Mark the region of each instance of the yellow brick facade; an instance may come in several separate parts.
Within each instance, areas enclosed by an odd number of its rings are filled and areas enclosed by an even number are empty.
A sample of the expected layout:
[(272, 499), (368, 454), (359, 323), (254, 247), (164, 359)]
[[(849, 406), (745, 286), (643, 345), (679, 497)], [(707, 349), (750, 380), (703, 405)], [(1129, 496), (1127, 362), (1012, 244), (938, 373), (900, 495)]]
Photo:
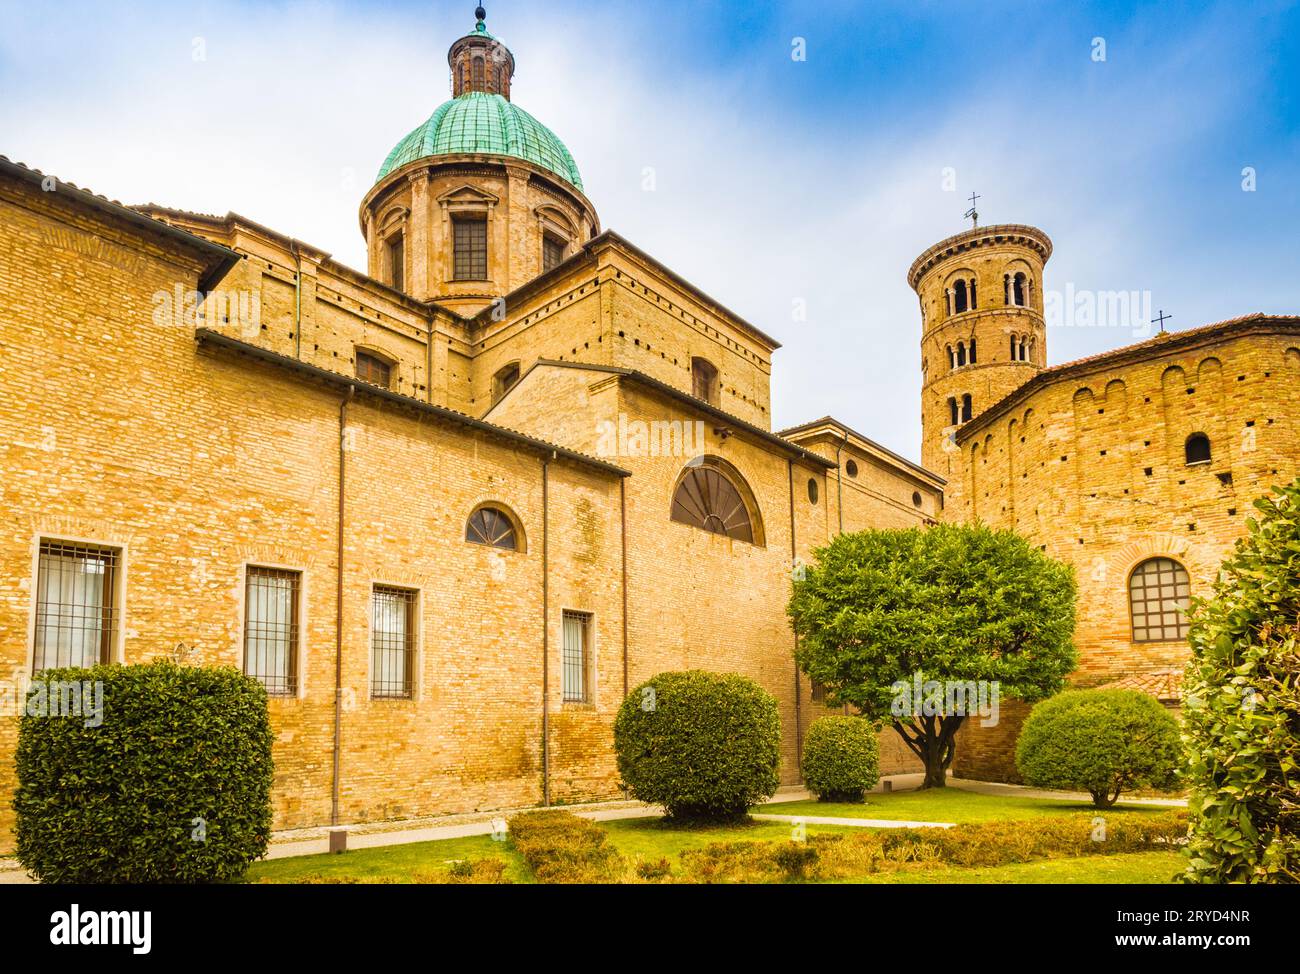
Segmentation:
[[(769, 380), (776, 341), (610, 230), (576, 242), (561, 265), (542, 274), (528, 253), (501, 253), (500, 299), (472, 308), (459, 293), (425, 299), (343, 265), (318, 248), (233, 213), (220, 217), (152, 206), (130, 209), (0, 159), (0, 506), (0, 677), (11, 700), (35, 669), (37, 557), (42, 541), (92, 544), (118, 552), (111, 661), (136, 664), (188, 647), (193, 664), (245, 666), (246, 574), (256, 566), (300, 572), (296, 693), (272, 699), (275, 826), (286, 828), (618, 797), (611, 724), (627, 688), (661, 671), (694, 667), (748, 674), (776, 696), (782, 719), (781, 781), (797, 783), (799, 747), (810, 722), (826, 710), (793, 666), (794, 637), (785, 614), (792, 572), (840, 529), (926, 523), (942, 506), (942, 480), (829, 418), (779, 434), (771, 433)], [(672, 492), (691, 462), (715, 457), (749, 500), (759, 536), (751, 544), (671, 520)], [(416, 640), (411, 699), (372, 698), (371, 598), (375, 585), (415, 592)], [(586, 701), (565, 702), (561, 679), (564, 612), (589, 615)], [(466, 519), (482, 504), (507, 510), (518, 528), (520, 551), (467, 543)], [(0, 850), (11, 847), (16, 718), (0, 718)], [(675, 423), (692, 437), (655, 454), (607, 437), (622, 423)], [(695, 398), (691, 361), (704, 358), (718, 371), (709, 402)], [(361, 354), (389, 365), (385, 387), (357, 377)], [(476, 175), (460, 167), (453, 178), (491, 192), (499, 159)], [(441, 267), (446, 244), (430, 234), (429, 253), (407, 251), (407, 259)], [(885, 770), (914, 766), (886, 732)], [(507, 391), (494, 387), (501, 367), (517, 362), (522, 379)], [(525, 233), (504, 246), (530, 252), (536, 242)]]

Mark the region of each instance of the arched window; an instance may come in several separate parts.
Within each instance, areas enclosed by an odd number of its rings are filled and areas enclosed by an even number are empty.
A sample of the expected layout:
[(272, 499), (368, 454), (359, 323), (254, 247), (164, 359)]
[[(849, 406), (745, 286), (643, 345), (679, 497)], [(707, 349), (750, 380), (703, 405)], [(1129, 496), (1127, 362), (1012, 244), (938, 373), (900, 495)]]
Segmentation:
[(948, 398), (948, 404), (950, 411), (950, 425), (958, 425), (960, 421), (958, 400), (954, 397)]
[(699, 357), (694, 357), (691, 361), (692, 385), (693, 396), (714, 405), (718, 405), (718, 369), (706, 359)]
[(1133, 571), (1129, 581), (1130, 604), (1133, 640), (1139, 642), (1175, 641), (1186, 638), (1189, 626), (1186, 611), (1190, 597), (1190, 580), (1187, 572), (1181, 564), (1169, 558), (1158, 557), (1144, 561)]
[(1018, 361), (1018, 342), (1016, 334), (1010, 334), (1010, 357), (1012, 361)]
[(975, 364), (977, 361), (977, 352), (976, 339), (972, 338), (970, 342), (968, 359), (970, 364)]
[(1210, 462), (1212, 457), (1210, 440), (1206, 434), (1198, 432), (1188, 437), (1185, 444), (1185, 460), (1188, 465)]
[(964, 342), (959, 342), (957, 348), (957, 366), (961, 367), (967, 364), (967, 356), (966, 347)]
[(392, 362), (373, 352), (357, 349), (355, 353), (355, 372), (357, 377), (363, 381), (386, 388), (390, 388), (393, 368)]
[(483, 506), (473, 512), (466, 524), (465, 539), (468, 542), (514, 551), (522, 548), (514, 520), (501, 509), (493, 506)]
[(492, 397), (493, 404), (499, 401), (513, 386), (520, 379), (520, 362), (512, 362), (498, 370), (493, 376)]
[(962, 422), (967, 422), (971, 420), (973, 410), (971, 394), (963, 394), (962, 401), (961, 418)]
[(472, 61), (472, 82), (473, 90), (478, 91), (483, 91), (485, 87), (485, 70), (484, 59), (475, 57)]
[(706, 457), (689, 465), (679, 480), (673, 496), (670, 516), (671, 520), (745, 542), (761, 544), (761, 527), (757, 526), (757, 512), (746, 499), (749, 489), (730, 465), (718, 458)]
[(954, 309), (957, 314), (966, 311), (968, 307), (967, 286), (965, 280), (957, 280), (954, 290)]
[(1020, 361), (1028, 361), (1028, 351), (1027, 340), (1022, 336), (1019, 347)]
[(977, 307), (976, 294), (976, 280), (972, 277), (969, 281), (969, 305), (972, 310)]
[(1018, 306), (1026, 306), (1027, 279), (1025, 274), (1018, 272), (1014, 277), (1012, 281), (1012, 303)]

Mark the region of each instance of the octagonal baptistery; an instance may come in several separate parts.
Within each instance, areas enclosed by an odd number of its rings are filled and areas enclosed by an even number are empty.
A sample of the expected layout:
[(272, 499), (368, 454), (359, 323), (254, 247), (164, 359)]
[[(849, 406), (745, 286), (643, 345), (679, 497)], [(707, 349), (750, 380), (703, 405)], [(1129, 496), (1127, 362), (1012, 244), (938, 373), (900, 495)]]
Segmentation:
[(583, 192), (580, 173), (567, 147), (550, 129), (510, 101), (514, 61), (512, 53), (487, 31), (481, 6), (474, 30), (454, 42), (448, 52), (453, 97), (393, 147), (360, 207), (360, 223), (367, 241), (369, 274), (420, 300), (429, 300), (468, 316), (563, 261), (600, 230), (597, 212)]

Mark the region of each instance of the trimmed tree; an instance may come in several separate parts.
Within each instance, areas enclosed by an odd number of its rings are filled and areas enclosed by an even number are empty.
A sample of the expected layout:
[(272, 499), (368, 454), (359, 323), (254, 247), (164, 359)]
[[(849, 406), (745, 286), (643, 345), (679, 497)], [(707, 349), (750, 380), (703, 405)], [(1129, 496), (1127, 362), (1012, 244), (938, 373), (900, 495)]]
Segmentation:
[(14, 800), (18, 861), (40, 881), (50, 883), (223, 883), (241, 878), (249, 864), (266, 852), (271, 832), (272, 732), (264, 687), (233, 668), (180, 667), (168, 661), (145, 664), (45, 670), (32, 680), (20, 724), (16, 757), (18, 785)]
[(850, 704), (875, 723), (888, 722), (925, 765), (924, 787), (942, 787), (955, 752), (955, 736), (966, 717), (980, 711), (979, 703), (1010, 698), (1033, 702), (1060, 690), (1078, 658), (1073, 645), (1075, 585), (1071, 568), (1047, 557), (1017, 534), (976, 525), (937, 525), (931, 527), (842, 534), (816, 553), (816, 561), (796, 579), (788, 611), (799, 640), (795, 658), (803, 672), (825, 686), (829, 702)]
[(1260, 516), (1247, 521), (1248, 532), (1222, 566), (1210, 599), (1194, 599), (1189, 637), (1193, 656), (1186, 670), (1184, 686), (1184, 743), (1188, 757), (1187, 781), (1190, 786), (1189, 864), (1181, 878), (1187, 882), (1300, 882), (1300, 484), (1300, 479), (1253, 504)]
[(871, 723), (858, 717), (839, 715), (818, 718), (811, 724), (803, 747), (802, 768), (806, 786), (824, 802), (862, 802), (866, 792), (875, 786), (879, 779), (878, 742), (875, 729)]
[(1016, 750), (1016, 765), (1026, 783), (1037, 787), (1089, 791), (1095, 806), (1103, 809), (1114, 804), (1122, 791), (1137, 787), (1170, 788), (1175, 785), (1181, 756), (1178, 721), (1156, 699), (1139, 691), (1090, 689), (1064, 692), (1037, 704), (1022, 728)]
[(780, 723), (776, 700), (753, 680), (737, 675), (696, 670), (661, 673), (634, 689), (622, 704), (613, 727), (618, 770), (631, 793), (641, 801), (662, 805), (672, 818), (729, 820), (743, 817), (751, 806), (773, 795), (779, 783)]

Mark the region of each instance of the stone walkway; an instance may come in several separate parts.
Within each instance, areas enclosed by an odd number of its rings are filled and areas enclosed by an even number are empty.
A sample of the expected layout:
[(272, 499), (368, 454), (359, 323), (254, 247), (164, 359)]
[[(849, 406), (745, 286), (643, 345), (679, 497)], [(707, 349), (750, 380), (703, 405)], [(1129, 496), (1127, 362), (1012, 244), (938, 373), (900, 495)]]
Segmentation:
[[(339, 827), (348, 833), (347, 843), (349, 850), (492, 834), (495, 822), (531, 809), (514, 809), (488, 813), (479, 813), (395, 822), (364, 823)], [(274, 832), (266, 859), (277, 859), (329, 852), (329, 827)], [(879, 828), (949, 828), (955, 823), (889, 820), (827, 816), (786, 815), (757, 812), (752, 817), (765, 821), (803, 822), (807, 824)], [(948, 778), (949, 787), (990, 795), (1089, 802), (1087, 793), (1050, 791), (1007, 784)], [(595, 821), (656, 817), (662, 815), (662, 809), (633, 801), (613, 801), (561, 807), (565, 810)], [(894, 775), (882, 780), (872, 793), (914, 790), (922, 783), (922, 773)], [(0, 884), (31, 883), (15, 859), (0, 859)], [(766, 804), (812, 799), (812, 795), (801, 786), (780, 789)], [(1171, 807), (1186, 806), (1186, 799), (1123, 797), (1123, 803)]]

